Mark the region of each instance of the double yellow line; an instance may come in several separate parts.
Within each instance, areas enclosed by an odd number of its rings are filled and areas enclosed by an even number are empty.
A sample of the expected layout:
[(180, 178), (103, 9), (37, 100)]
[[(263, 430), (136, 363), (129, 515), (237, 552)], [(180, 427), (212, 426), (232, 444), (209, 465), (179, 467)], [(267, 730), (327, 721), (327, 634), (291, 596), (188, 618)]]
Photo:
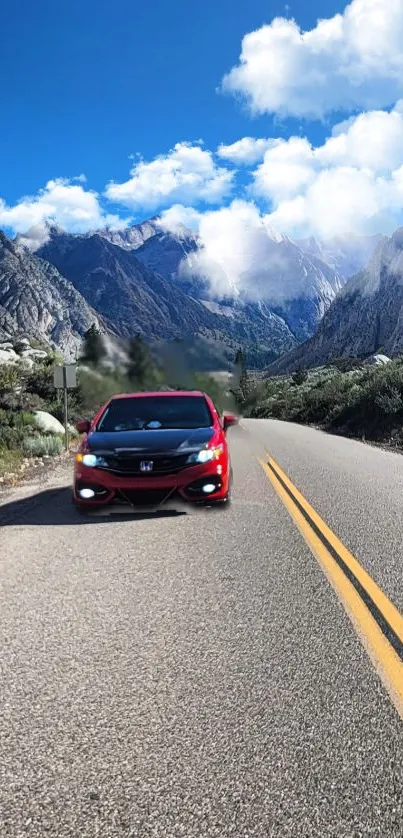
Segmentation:
[(267, 462), (259, 461), (266, 474), (314, 555), (317, 559), (338, 596), (353, 624), (396, 708), (403, 718), (403, 617), (371, 577), (316, 512), (272, 457)]

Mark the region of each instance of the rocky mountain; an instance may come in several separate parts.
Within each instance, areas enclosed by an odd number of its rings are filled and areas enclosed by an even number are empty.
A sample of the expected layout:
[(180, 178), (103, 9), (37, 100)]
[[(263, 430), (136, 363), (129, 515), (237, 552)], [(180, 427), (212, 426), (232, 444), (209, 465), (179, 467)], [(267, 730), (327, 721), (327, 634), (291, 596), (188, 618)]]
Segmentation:
[[(142, 246), (148, 239), (152, 238), (161, 231), (157, 224), (157, 218), (156, 217), (122, 230), (113, 230), (110, 228), (105, 228), (99, 231), (99, 235), (112, 243), (121, 247), (127, 250), (135, 250)], [(56, 230), (53, 227), (53, 232)]]
[(18, 246), (0, 231), (0, 340), (4, 341), (23, 336), (36, 339), (60, 348), (67, 359), (75, 356), (84, 334), (93, 322), (98, 323), (98, 317), (72, 283), (62, 276), (54, 266)]
[(346, 280), (354, 276), (360, 271), (367, 267), (375, 251), (382, 239), (382, 235), (360, 236), (350, 234), (323, 241), (318, 240), (313, 237), (298, 242), (299, 246), (309, 255), (319, 258)]
[[(345, 281), (345, 271), (364, 260), (375, 243), (371, 240), (339, 239), (321, 244), (313, 239), (297, 243), (284, 236), (269, 233), (263, 259), (257, 259), (250, 293), (218, 295), (207, 279), (200, 278), (192, 267), (201, 243), (197, 235), (182, 226), (173, 233), (162, 228), (157, 217), (120, 231), (106, 229), (94, 234), (70, 235), (57, 228), (49, 228), (48, 241), (32, 255), (20, 240), (14, 242), (13, 258), (19, 261), (21, 277), (34, 276), (38, 270), (45, 284), (42, 319), (35, 315), (35, 329), (43, 334), (45, 318), (51, 325), (53, 315), (48, 312), (64, 307), (64, 319), (44, 330), (63, 348), (67, 347), (70, 316), (73, 346), (95, 318), (94, 310), (111, 335), (124, 338), (139, 332), (152, 341), (184, 339), (193, 352), (217, 365), (228, 362), (240, 345), (246, 350), (253, 364), (266, 363), (277, 355), (287, 352), (312, 335)], [(20, 297), (18, 317), (8, 321), (7, 334), (18, 333), (25, 318), (31, 329), (32, 323), (24, 306), (34, 309), (30, 302), (34, 289), (39, 302), (41, 281), (38, 277)], [(13, 304), (11, 292), (3, 291), (3, 332)]]
[[(248, 310), (247, 318), (258, 316), (261, 308), (269, 309), (285, 321), (298, 342), (311, 336), (336, 294), (344, 285), (345, 277), (336, 266), (338, 250), (335, 243), (332, 251), (329, 245), (325, 254), (313, 239), (299, 244), (285, 236), (268, 234), (264, 264), (256, 266), (252, 292), (247, 298), (241, 295), (236, 301), (237, 317), (242, 305)], [(193, 256), (201, 246), (200, 238), (185, 227), (178, 228), (174, 233), (163, 230), (156, 218), (117, 234), (102, 230), (102, 235), (122, 247), (135, 249), (137, 258), (153, 271), (162, 275), (165, 279), (173, 281), (187, 293), (207, 304), (211, 300), (217, 304), (225, 302), (227, 306), (235, 305), (229, 298), (224, 301), (218, 297), (209, 282), (192, 272)], [(181, 270), (186, 262), (187, 271)]]
[(177, 290), (173, 285), (151, 271), (137, 259), (134, 252), (112, 243), (99, 234), (74, 236), (58, 232), (51, 235), (47, 243), (36, 252), (54, 264), (61, 273), (69, 279), (85, 298), (104, 318), (111, 330), (122, 337), (131, 337), (138, 331), (150, 337), (173, 338), (196, 332), (203, 327), (213, 329), (218, 327), (217, 318), (198, 303)]
[(137, 258), (145, 264), (151, 270), (169, 280), (174, 280), (182, 289), (199, 299), (209, 296), (209, 287), (207, 283), (194, 276), (184, 276), (180, 271), (180, 264), (201, 246), (200, 238), (184, 226), (178, 227), (175, 233), (162, 229), (158, 222), (158, 217), (118, 232), (107, 230), (100, 231), (100, 235), (109, 241), (128, 250), (135, 250)]
[(67, 278), (101, 316), (111, 332), (121, 337), (130, 337), (139, 331), (150, 340), (194, 339), (198, 335), (221, 346), (222, 357), (232, 357), (239, 345), (265, 357), (286, 351), (296, 344), (295, 337), (281, 317), (270, 309), (262, 307), (258, 312), (250, 312), (247, 306), (221, 306), (209, 301), (203, 302), (190, 296), (180, 285), (150, 270), (137, 256), (138, 250), (121, 247), (100, 234), (72, 236), (53, 229), (47, 242), (36, 252), (40, 257), (49, 261)]
[(403, 228), (399, 228), (391, 238), (382, 238), (368, 266), (349, 281), (334, 301), (320, 324), (316, 333), (312, 338), (269, 367), (268, 372), (272, 374), (290, 371), (300, 366), (304, 367), (319, 366), (338, 356), (352, 356), (365, 358), (376, 353), (384, 353), (388, 356), (393, 356), (403, 351)]

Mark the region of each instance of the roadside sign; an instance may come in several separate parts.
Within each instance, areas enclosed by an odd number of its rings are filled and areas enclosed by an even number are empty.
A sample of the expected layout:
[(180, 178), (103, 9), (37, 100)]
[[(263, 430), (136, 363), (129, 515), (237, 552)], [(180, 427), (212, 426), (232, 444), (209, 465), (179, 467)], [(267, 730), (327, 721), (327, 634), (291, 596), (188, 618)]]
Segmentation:
[(64, 415), (65, 437), (65, 446), (66, 452), (69, 448), (68, 410), (68, 389), (74, 389), (77, 385), (76, 364), (66, 364), (62, 365), (54, 365), (54, 385), (56, 389), (62, 389), (64, 392)]
[(63, 365), (54, 365), (54, 385), (56, 389), (74, 389), (77, 385), (77, 369), (75, 364), (67, 364)]

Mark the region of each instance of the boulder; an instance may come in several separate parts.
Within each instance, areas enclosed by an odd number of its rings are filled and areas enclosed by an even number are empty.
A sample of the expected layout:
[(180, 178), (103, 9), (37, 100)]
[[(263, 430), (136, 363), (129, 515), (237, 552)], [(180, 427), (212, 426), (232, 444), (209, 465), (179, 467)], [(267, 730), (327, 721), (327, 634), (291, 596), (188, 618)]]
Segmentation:
[(36, 360), (41, 360), (46, 358), (48, 354), (46, 351), (37, 349), (26, 349), (20, 352), (20, 358), (30, 358)]
[(62, 424), (53, 416), (45, 411), (37, 410), (34, 414), (37, 426), (46, 433), (59, 434), (64, 434), (64, 428)]
[(15, 353), (13, 349), (9, 350), (0, 349), (0, 364), (14, 363), (19, 360), (19, 356)]
[(22, 357), (19, 359), (22, 366), (26, 369), (32, 370), (34, 367), (34, 359), (30, 357)]
[(374, 354), (366, 359), (363, 363), (366, 365), (370, 365), (377, 366), (388, 364), (391, 360), (389, 357), (383, 354)]
[(16, 352), (20, 353), (25, 350), (31, 348), (29, 339), (24, 338), (19, 338), (14, 344), (14, 348)]

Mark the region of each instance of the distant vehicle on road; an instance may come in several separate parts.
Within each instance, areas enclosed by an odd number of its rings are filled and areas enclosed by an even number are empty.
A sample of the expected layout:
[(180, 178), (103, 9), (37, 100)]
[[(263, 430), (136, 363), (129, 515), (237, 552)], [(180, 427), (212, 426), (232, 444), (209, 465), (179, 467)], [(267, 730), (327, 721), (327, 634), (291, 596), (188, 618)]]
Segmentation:
[(237, 418), (231, 414), (220, 415), (210, 397), (201, 391), (173, 391), (167, 392), (145, 392), (117, 395), (108, 401), (91, 422), (84, 420), (77, 422), (77, 429), (83, 436), (75, 461), (73, 500), (79, 511), (119, 504), (128, 504), (134, 507), (157, 507), (174, 501), (227, 508), (230, 500), (232, 473), (226, 434), (229, 427), (237, 424)]

